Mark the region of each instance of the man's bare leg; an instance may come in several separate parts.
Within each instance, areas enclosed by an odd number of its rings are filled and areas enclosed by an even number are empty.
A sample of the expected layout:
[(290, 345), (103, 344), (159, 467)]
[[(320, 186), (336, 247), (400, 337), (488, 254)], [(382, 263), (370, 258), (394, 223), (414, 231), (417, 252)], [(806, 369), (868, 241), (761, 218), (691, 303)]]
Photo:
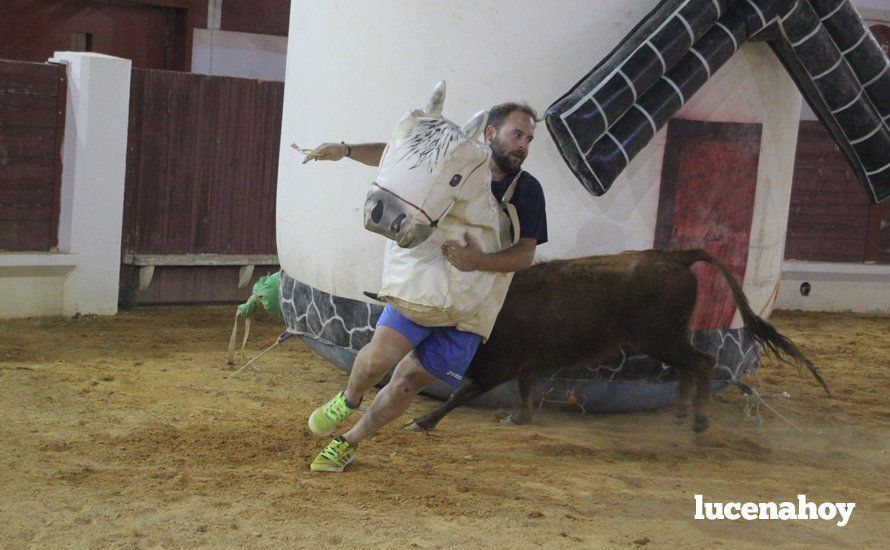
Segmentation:
[(427, 385), (437, 378), (425, 370), (413, 352), (404, 356), (397, 366), (390, 381), (376, 396), (367, 411), (353, 428), (342, 436), (352, 445), (357, 445), (364, 439), (374, 434), (387, 424), (396, 419), (406, 412), (416, 395)]
[(344, 395), (348, 404), (353, 407), (358, 406), (365, 392), (376, 384), (385, 376), (387, 372), (408, 354), (412, 348), (410, 341), (403, 335), (394, 329), (384, 326), (378, 326), (375, 331), (371, 341), (360, 350), (354, 362)]

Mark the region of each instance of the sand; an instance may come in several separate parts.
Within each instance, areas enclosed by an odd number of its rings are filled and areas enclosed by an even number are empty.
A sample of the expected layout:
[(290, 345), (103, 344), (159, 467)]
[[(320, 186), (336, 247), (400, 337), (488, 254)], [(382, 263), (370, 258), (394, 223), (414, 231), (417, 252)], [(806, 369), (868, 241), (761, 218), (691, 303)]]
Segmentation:
[[(797, 429), (765, 410), (759, 428), (744, 414), (746, 399), (734, 387), (716, 396), (710, 431), (698, 436), (667, 411), (614, 415), (587, 415), (543, 410), (529, 426), (500, 426), (496, 418), (506, 412), (467, 407), (454, 412), (431, 434), (405, 432), (395, 423), (362, 445), (354, 463), (342, 474), (312, 474), (307, 464), (328, 441), (315, 438), (304, 425), (311, 410), (344, 386), (346, 377), (294, 338), (260, 359), (259, 370), (226, 381), (225, 352), (233, 307), (140, 308), (114, 317), (7, 320), (0, 325), (0, 547), (122, 547), (145, 548), (232, 547), (472, 547), (495, 548), (559, 547), (622, 548), (878, 547), (885, 544), (890, 507), (890, 408), (886, 399), (890, 383), (890, 317), (779, 312), (772, 319), (822, 370), (836, 397), (828, 400), (808, 374), (770, 361), (746, 381), (767, 394), (790, 394), (767, 398)], [(846, 528), (831, 521), (693, 521), (693, 494), (711, 501), (786, 501), (805, 493), (810, 500), (857, 503)], [(251, 356), (282, 329), (279, 321), (267, 318), (254, 324)], [(408, 414), (420, 415), (439, 403), (420, 396)]]

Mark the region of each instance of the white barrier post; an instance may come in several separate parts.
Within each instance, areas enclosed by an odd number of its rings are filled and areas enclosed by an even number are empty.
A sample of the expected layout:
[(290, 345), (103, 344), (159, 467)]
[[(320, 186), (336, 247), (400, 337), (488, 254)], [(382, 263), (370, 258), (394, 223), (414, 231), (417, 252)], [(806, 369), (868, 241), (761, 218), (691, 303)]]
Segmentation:
[(78, 52), (56, 52), (53, 60), (68, 63), (67, 113), (62, 155), (61, 210), (59, 224), (59, 251), (77, 254), (77, 266), (65, 281), (63, 313), (70, 316), (77, 313), (112, 314), (117, 313), (129, 105), (131, 61), (101, 54)]

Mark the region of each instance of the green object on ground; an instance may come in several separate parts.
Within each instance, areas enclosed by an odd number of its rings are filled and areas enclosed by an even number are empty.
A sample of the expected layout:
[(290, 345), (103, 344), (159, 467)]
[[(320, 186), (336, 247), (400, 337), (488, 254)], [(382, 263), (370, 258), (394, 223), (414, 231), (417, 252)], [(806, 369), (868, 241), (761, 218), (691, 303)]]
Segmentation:
[(257, 304), (261, 303), (266, 311), (271, 314), (276, 316), (280, 316), (279, 273), (262, 276), (253, 286), (251, 298), (243, 304), (238, 306), (238, 314), (242, 317), (248, 318), (255, 313), (257, 309)]
[(248, 301), (241, 305), (237, 306), (238, 314), (242, 317), (249, 317), (256, 313), (258, 300), (255, 300), (253, 295)]

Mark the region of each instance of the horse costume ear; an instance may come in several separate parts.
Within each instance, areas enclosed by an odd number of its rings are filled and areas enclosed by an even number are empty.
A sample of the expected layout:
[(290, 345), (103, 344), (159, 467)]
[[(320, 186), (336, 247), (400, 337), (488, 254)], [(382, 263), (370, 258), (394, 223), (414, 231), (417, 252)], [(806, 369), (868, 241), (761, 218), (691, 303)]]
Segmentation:
[(435, 88), (425, 110), (426, 116), (433, 117), (441, 117), (446, 91), (446, 84), (444, 80), (438, 83)]
[(485, 110), (481, 110), (471, 117), (462, 128), (462, 133), (474, 141), (484, 128), (488, 117), (488, 112)]

